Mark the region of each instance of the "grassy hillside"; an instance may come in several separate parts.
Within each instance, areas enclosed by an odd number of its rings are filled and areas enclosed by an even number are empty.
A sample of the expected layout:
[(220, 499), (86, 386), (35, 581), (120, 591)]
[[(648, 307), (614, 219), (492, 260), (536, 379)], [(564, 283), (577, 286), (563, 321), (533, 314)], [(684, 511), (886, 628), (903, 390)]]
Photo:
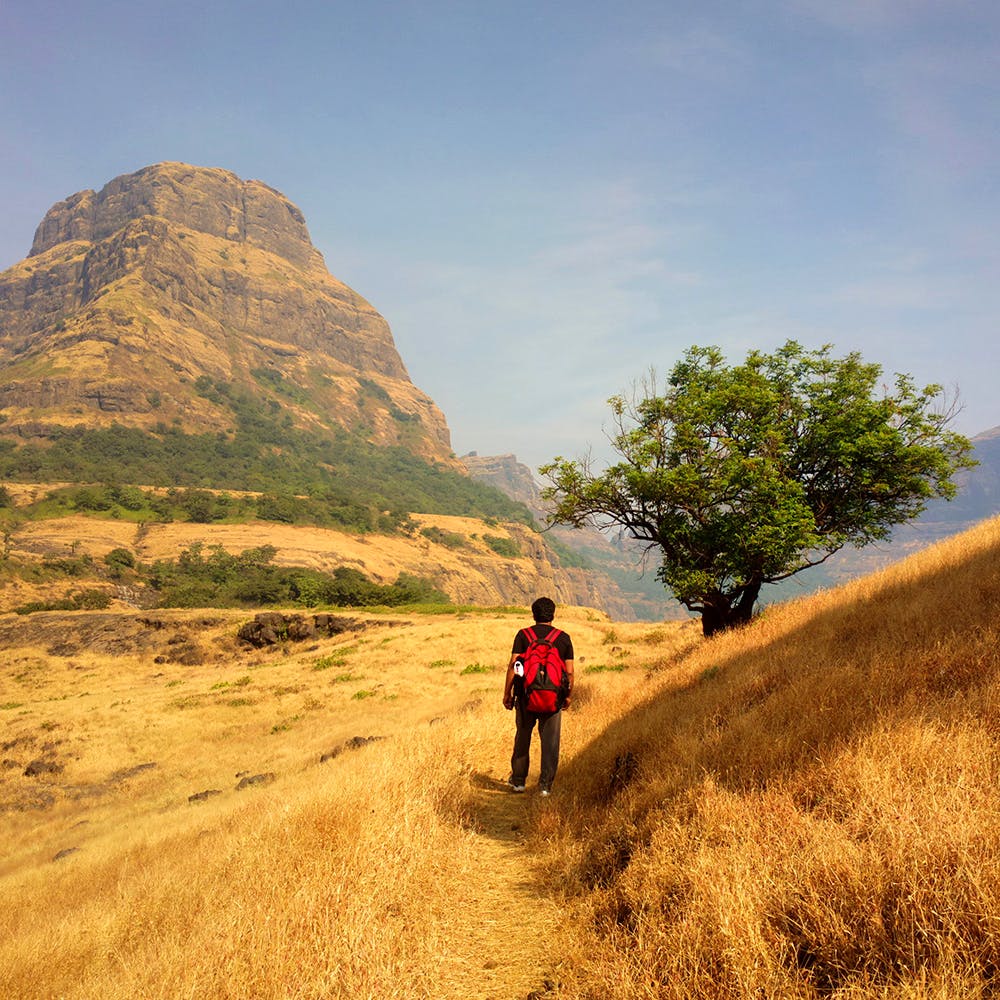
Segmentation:
[(680, 662), (643, 706), (595, 726), (591, 743), (563, 770), (560, 808), (536, 843), (569, 904), (584, 944), (560, 997), (986, 997), (1000, 985), (1000, 701), (998, 629), (994, 612), (1000, 598), (1000, 521), (994, 520), (877, 575), (770, 611), (748, 630), (703, 644)]
[[(402, 446), (380, 446), (371, 442), (364, 427), (353, 433), (341, 430), (307, 431), (294, 426), (287, 406), (265, 400), (232, 384), (200, 379), (202, 395), (225, 404), (233, 420), (229, 433), (191, 433), (163, 422), (150, 431), (123, 425), (100, 428), (81, 426), (53, 429), (45, 443), (0, 438), (0, 483), (62, 482), (105, 485), (128, 484), (263, 492), (288, 498), (294, 494), (312, 499), (312, 510), (299, 512), (317, 523), (338, 523), (359, 530), (375, 530), (380, 512), (433, 513), (503, 518), (533, 524), (529, 510), (496, 490), (444, 465), (428, 461)], [(120, 503), (120, 497), (112, 494), (111, 503)]]
[[(549, 974), (553, 962), (535, 943), (509, 950), (511, 905), (542, 925), (558, 920), (558, 906), (528, 874), (535, 868), (523, 844), (535, 805), (528, 795), (514, 801), (502, 790), (512, 719), (498, 704), (511, 637), (524, 615), (485, 610), (479, 614), (363, 616), (343, 635), (261, 652), (237, 648), (234, 613), (79, 614), (0, 618), (0, 638), (12, 656), (0, 689), (7, 758), (21, 765), (0, 770), (4, 859), (0, 872), (0, 997), (476, 997), (488, 982), (500, 996), (524, 996)], [(582, 696), (644, 674), (617, 642), (609, 622), (589, 611), (568, 611), (562, 620), (582, 645)], [(37, 758), (62, 769), (30, 777), (22, 773)], [(274, 781), (236, 791), (243, 775), (274, 775)], [(664, 651), (647, 642), (639, 661), (659, 663)], [(188, 796), (215, 790), (218, 794), (191, 803)]]
[[(31, 487), (10, 487), (25, 494), (9, 520), (0, 508), (3, 550), (0, 556), (0, 612), (37, 610), (175, 607), (243, 607), (249, 609), (283, 604), (306, 608), (439, 602), (444, 594), (458, 605), (523, 604), (544, 591), (570, 604), (575, 581), (557, 567), (536, 531), (518, 523), (434, 515), (412, 515), (404, 529), (390, 534), (355, 533), (301, 524), (235, 520), (209, 523), (190, 521), (138, 522), (122, 517), (59, 515), (45, 500), (30, 505)], [(20, 513), (35, 505), (52, 515), (33, 519)]]
[[(26, 997), (561, 997), (570, 1000), (637, 997), (983, 997), (995, 995), (1000, 966), (1000, 657), (994, 611), (1000, 596), (1000, 521), (993, 521), (875, 576), (774, 609), (742, 632), (703, 641), (696, 624), (620, 625), (581, 609), (561, 617), (576, 641), (580, 691), (564, 723), (564, 758), (552, 799), (504, 793), (512, 720), (498, 704), (503, 665), (518, 616), (505, 612), (365, 619), (349, 634), (263, 653), (236, 649), (234, 613), (157, 612), (157, 626), (130, 615), (0, 617), (9, 664), (0, 675), (0, 707), (5, 725), (2, 836), (8, 846), (0, 878), (0, 995)], [(235, 789), (242, 771), (275, 776), (241, 792)], [(23, 775), (31, 759), (50, 760), (63, 770)], [(185, 665), (179, 651), (194, 639), (202, 660)], [(216, 789), (220, 793), (189, 804), (189, 794)]]

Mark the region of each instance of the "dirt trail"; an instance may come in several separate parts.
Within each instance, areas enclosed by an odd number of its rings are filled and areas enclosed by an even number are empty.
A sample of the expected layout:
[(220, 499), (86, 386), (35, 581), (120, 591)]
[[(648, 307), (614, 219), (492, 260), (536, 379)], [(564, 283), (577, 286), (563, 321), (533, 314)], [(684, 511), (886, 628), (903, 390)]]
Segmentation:
[(549, 806), (534, 790), (514, 795), (503, 781), (489, 774), (478, 774), (473, 778), (474, 794), (472, 816), (477, 842), (478, 878), (468, 886), (455, 916), (462, 930), (442, 946), (442, 980), (449, 988), (444, 997), (466, 1000), (521, 1000), (546, 997), (557, 978), (552, 944), (562, 924), (562, 911), (533, 872), (534, 860), (523, 840), (533, 810)]

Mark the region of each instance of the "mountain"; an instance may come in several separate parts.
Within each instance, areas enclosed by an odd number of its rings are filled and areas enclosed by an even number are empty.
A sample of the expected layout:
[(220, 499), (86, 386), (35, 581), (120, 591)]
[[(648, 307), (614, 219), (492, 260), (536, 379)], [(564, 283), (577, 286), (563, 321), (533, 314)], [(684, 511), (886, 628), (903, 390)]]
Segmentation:
[[(563, 565), (589, 571), (595, 589), (600, 595), (599, 607), (610, 607), (612, 616), (621, 621), (643, 620), (686, 619), (688, 615), (669, 595), (655, 576), (656, 559), (649, 560), (643, 567), (643, 545), (620, 536), (613, 538), (591, 528), (577, 529), (556, 525), (546, 529), (545, 535)], [(548, 515), (539, 487), (529, 467), (520, 462), (515, 455), (481, 456), (473, 452), (461, 458), (472, 477), (501, 491), (529, 509), (539, 523), (546, 524)]]
[[(299, 209), (273, 187), (218, 169), (162, 162), (114, 179), (99, 191), (81, 191), (52, 206), (39, 225), (28, 257), (0, 275), (0, 484), (0, 515), (7, 550), (25, 565), (63, 555), (67, 531), (101, 594), (129, 602), (104, 579), (103, 560), (115, 548), (132, 560), (168, 559), (187, 544), (244, 549), (267, 543), (277, 549), (277, 561), (329, 571), (347, 566), (389, 585), (401, 575), (430, 579), (459, 603), (524, 603), (541, 593), (629, 618), (629, 606), (611, 585), (572, 561), (565, 565), (536, 531), (528, 508), (472, 478), (452, 453), (446, 419), (431, 399), (412, 384), (386, 322), (371, 304), (329, 272)], [(20, 594), (5, 580), (6, 606), (59, 599), (57, 593)], [(150, 539), (163, 535), (165, 548), (154, 555)]]
[(1000, 427), (995, 427), (973, 437), (973, 458), (980, 464), (963, 472), (955, 479), (960, 489), (954, 501), (934, 500), (919, 520), (922, 524), (946, 524), (955, 526), (945, 533), (953, 534), (1000, 512)]
[(0, 275), (0, 433), (10, 441), (47, 441), (69, 426), (233, 435), (242, 400), (279, 414), (287, 427), (310, 432), (357, 432), (379, 446), (399, 446), (423, 458), (457, 470), (444, 415), (410, 380), (385, 320), (366, 300), (330, 274), (319, 251), (312, 245), (302, 212), (282, 194), (258, 180), (243, 180), (229, 171), (162, 162), (114, 179), (99, 191), (81, 191), (52, 206), (39, 225), (28, 257)]

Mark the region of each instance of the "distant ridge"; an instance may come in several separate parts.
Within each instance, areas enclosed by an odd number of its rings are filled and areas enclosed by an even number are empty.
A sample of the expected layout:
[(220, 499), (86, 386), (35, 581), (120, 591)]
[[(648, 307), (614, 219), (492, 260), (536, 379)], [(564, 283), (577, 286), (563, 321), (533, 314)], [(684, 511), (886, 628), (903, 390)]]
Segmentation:
[(890, 542), (872, 544), (860, 550), (849, 548), (843, 549), (822, 565), (809, 569), (771, 590), (770, 598), (779, 600), (823, 587), (834, 586), (879, 570), (921, 549), (972, 528), (979, 523), (1000, 513), (1000, 426), (973, 436), (973, 458), (980, 464), (957, 475), (958, 492), (954, 500), (934, 499), (917, 520), (899, 526), (894, 530)]
[[(620, 537), (615, 541), (595, 529), (578, 529), (554, 524), (545, 530), (546, 541), (555, 549), (564, 565), (586, 568), (600, 594), (600, 606), (608, 607), (617, 620), (682, 620), (689, 617), (655, 577), (656, 559), (644, 561), (642, 544)], [(519, 461), (515, 455), (485, 456), (472, 452), (461, 457), (473, 479), (493, 487), (527, 508), (541, 525), (548, 524), (548, 512), (531, 469)]]

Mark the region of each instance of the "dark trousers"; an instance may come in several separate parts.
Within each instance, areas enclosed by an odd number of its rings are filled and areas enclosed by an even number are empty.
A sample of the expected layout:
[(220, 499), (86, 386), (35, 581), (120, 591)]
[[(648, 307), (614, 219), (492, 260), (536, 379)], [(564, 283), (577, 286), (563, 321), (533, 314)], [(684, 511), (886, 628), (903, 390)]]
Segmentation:
[(550, 789), (555, 778), (559, 756), (561, 721), (561, 711), (548, 715), (535, 714), (522, 708), (520, 702), (515, 703), (516, 732), (511, 762), (512, 784), (524, 785), (528, 776), (531, 739), (533, 730), (537, 721), (541, 745), (541, 772), (538, 786), (543, 789)]

